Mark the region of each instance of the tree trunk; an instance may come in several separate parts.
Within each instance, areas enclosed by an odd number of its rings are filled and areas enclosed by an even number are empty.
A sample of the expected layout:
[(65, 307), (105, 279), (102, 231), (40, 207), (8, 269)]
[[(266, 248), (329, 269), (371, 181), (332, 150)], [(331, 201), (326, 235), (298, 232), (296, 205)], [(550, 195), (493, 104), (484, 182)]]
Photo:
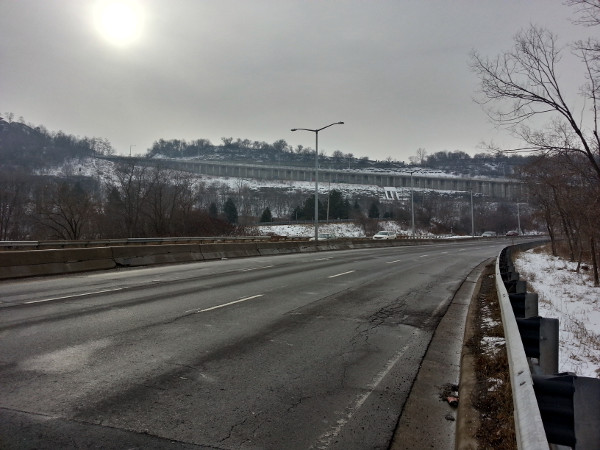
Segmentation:
[(598, 287), (600, 284), (598, 270), (597, 260), (597, 256), (595, 246), (595, 242), (594, 237), (591, 237), (590, 240), (591, 252), (592, 256), (593, 270), (593, 274), (594, 286)]
[(556, 257), (557, 255), (556, 241), (555, 238), (554, 228), (549, 220), (546, 220), (546, 224), (551, 243), (552, 256)]

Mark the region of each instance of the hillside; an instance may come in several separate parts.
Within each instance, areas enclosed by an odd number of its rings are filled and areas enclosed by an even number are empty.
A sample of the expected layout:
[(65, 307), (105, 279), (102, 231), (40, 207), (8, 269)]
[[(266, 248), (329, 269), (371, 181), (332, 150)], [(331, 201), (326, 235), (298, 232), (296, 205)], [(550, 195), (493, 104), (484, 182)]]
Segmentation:
[[(158, 140), (147, 152), (146, 156), (152, 158), (164, 158), (235, 162), (251, 164), (263, 164), (308, 167), (314, 167), (315, 158), (313, 149), (301, 146), (293, 147), (284, 140), (277, 141), (272, 144), (244, 139), (223, 138), (223, 145), (212, 145), (209, 140), (201, 139), (192, 141), (180, 140)], [(472, 156), (460, 151), (442, 151), (424, 157), (419, 165), (406, 163), (390, 159), (382, 161), (378, 160), (371, 160), (367, 157), (356, 157), (352, 154), (346, 154), (336, 150), (332, 155), (319, 154), (319, 166), (324, 169), (376, 171), (405, 171), (417, 168), (427, 171), (437, 171), (452, 175), (475, 177), (505, 177), (513, 175), (516, 167), (529, 163), (529, 158), (518, 155), (491, 154), (483, 153)]]
[(9, 122), (0, 117), (0, 160), (2, 169), (18, 169), (26, 172), (30, 172), (62, 164), (68, 160), (88, 157), (98, 154), (112, 154), (112, 149), (109, 142), (105, 139), (97, 138), (82, 138), (67, 134), (61, 131), (55, 132), (50, 132), (43, 126), (33, 126), (20, 122)]
[[(37, 126), (18, 121), (8, 121), (0, 117), (0, 159), (2, 168), (17, 168), (30, 172), (60, 165), (70, 159), (79, 159), (97, 155), (107, 155), (114, 154), (114, 149), (106, 138), (73, 136), (62, 131), (54, 132), (49, 131), (42, 125)], [(198, 139), (191, 141), (175, 139), (170, 140), (158, 139), (146, 153), (146, 157), (153, 158), (200, 159), (210, 161), (220, 161), (307, 167), (314, 167), (314, 148), (299, 146), (293, 147), (283, 139), (270, 143), (245, 139), (222, 138), (221, 145), (215, 145), (206, 139)], [(447, 174), (474, 177), (505, 177), (513, 175), (515, 167), (528, 163), (528, 158), (516, 155), (491, 154), (483, 153), (472, 156), (460, 151), (444, 151), (422, 156), (419, 164), (409, 164), (388, 158), (384, 161), (370, 159), (366, 156), (358, 157), (350, 153), (344, 153), (338, 150), (331, 155), (319, 154), (319, 166), (324, 169), (390, 171), (403, 171), (421, 168), (428, 171), (439, 171)]]
[[(189, 159), (201, 158), (224, 161), (241, 160), (258, 164), (305, 164), (311, 167), (315, 157), (307, 149), (291, 149), (283, 140), (272, 144), (225, 140), (221, 146), (214, 146), (204, 141), (192, 147), (179, 140), (180, 154), (148, 152), (147, 158), (121, 158), (111, 161), (97, 157), (113, 153), (109, 142), (100, 138), (82, 138), (16, 122), (0, 121), (0, 240), (32, 240), (207, 235), (247, 232), (244, 228), (262, 221), (263, 216), (279, 221), (314, 221), (314, 181), (259, 180), (251, 178), (204, 176), (167, 167), (163, 164), (146, 164), (162, 157)], [(404, 230), (411, 226), (410, 198), (413, 191), (415, 224), (418, 229), (434, 233), (471, 234), (471, 213), (470, 200), (464, 191), (435, 191), (428, 187), (403, 188), (399, 199), (387, 199), (383, 188), (370, 184), (350, 184), (333, 182), (319, 184), (319, 219), (350, 219), (362, 225), (376, 226), (376, 219), (394, 219)], [(516, 205), (509, 201), (495, 201), (476, 196), (475, 213), (476, 231), (491, 230), (503, 233), (516, 227)], [(437, 171), (432, 167), (409, 166), (393, 161), (375, 161), (337, 153), (320, 158), (321, 167), (334, 166), (353, 171)], [(475, 165), (482, 158), (450, 153), (434, 157), (440, 167), (463, 168), (471, 176), (488, 171), (496, 173), (507, 170), (507, 160), (496, 156), (485, 164)], [(521, 208), (521, 227), (539, 228), (525, 208)], [(161, 148), (168, 148), (167, 141), (162, 141)], [(197, 152), (190, 156), (190, 147)]]

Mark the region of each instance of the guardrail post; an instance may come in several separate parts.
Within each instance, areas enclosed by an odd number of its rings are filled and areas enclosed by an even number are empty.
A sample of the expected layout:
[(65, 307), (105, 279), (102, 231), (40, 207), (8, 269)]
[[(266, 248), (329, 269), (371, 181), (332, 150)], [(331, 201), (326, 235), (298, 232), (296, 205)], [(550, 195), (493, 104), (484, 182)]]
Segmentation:
[(534, 373), (545, 374), (554, 374), (558, 372), (558, 349), (559, 343), (558, 339), (559, 327), (559, 323), (558, 319), (545, 318), (539, 317), (535, 317), (526, 319), (520, 318), (516, 319), (517, 324), (521, 337), (525, 351), (526, 357), (538, 359), (532, 362), (532, 368)]
[(527, 282), (523, 280), (509, 280), (511, 281), (504, 282), (506, 289), (509, 294), (520, 293), (526, 293), (527, 291)]
[(559, 319), (555, 318), (542, 318), (540, 325), (540, 354), (539, 365), (542, 373), (550, 374), (554, 374), (558, 372), (559, 360)]
[(575, 418), (574, 416), (576, 443), (576, 448), (581, 449), (588, 449), (600, 447), (600, 379), (587, 377), (576, 377), (575, 381), (574, 406)]
[(574, 447), (576, 443), (575, 432), (575, 416), (574, 411), (573, 396), (575, 389), (573, 381), (575, 375), (544, 376), (533, 375), (533, 382), (534, 391), (537, 399), (544, 427), (549, 443)]
[(538, 293), (520, 293), (518, 294), (514, 293), (509, 295), (509, 299), (511, 303), (512, 308), (516, 318), (527, 318), (534, 317), (538, 316)]
[(560, 374), (555, 376), (539, 375), (533, 375), (534, 388), (547, 437), (550, 443), (569, 446), (575, 449), (600, 449), (600, 379), (585, 377), (581, 377), (571, 374)]
[(501, 276), (503, 281), (506, 282), (511, 281), (515, 281), (519, 280), (519, 273), (512, 270), (510, 270), (506, 272), (501, 272)]

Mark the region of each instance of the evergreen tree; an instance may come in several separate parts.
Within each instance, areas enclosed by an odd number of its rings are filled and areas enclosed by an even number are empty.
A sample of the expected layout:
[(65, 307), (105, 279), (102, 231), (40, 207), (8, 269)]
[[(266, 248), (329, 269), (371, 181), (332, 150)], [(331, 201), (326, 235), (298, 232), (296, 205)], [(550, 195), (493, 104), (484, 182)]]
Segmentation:
[[(315, 216), (314, 212), (315, 208), (314, 196), (309, 196), (305, 201), (302, 210), (302, 216), (303, 220), (314, 220)], [(318, 217), (320, 221), (326, 218), (326, 208), (319, 199), (318, 206)]]
[(235, 204), (231, 198), (228, 198), (224, 205), (224, 209), (223, 211), (225, 215), (226, 219), (228, 223), (233, 224), (237, 223), (238, 219), (238, 213)]
[(373, 201), (371, 205), (368, 212), (368, 217), (371, 218), (379, 218), (380, 215), (379, 210), (377, 203), (377, 202)]
[(272, 214), (269, 207), (266, 207), (261, 216), (260, 221), (261, 223), (265, 223), (272, 222)]
[(344, 200), (342, 193), (338, 190), (334, 190), (330, 191), (328, 202), (329, 200), (329, 219), (348, 219), (350, 211), (349, 204), (348, 200)]

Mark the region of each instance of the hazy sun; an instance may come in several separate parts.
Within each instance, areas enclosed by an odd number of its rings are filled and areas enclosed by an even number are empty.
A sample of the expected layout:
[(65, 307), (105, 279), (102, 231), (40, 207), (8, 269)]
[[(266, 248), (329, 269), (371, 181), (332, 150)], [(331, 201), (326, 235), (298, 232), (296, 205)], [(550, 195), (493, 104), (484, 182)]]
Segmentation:
[(106, 0), (98, 2), (96, 6), (94, 14), (94, 19), (96, 27), (104, 38), (113, 44), (121, 46), (127, 45), (137, 40), (141, 34), (143, 12), (138, 2), (131, 0), (113, 0), (109, 1)]

